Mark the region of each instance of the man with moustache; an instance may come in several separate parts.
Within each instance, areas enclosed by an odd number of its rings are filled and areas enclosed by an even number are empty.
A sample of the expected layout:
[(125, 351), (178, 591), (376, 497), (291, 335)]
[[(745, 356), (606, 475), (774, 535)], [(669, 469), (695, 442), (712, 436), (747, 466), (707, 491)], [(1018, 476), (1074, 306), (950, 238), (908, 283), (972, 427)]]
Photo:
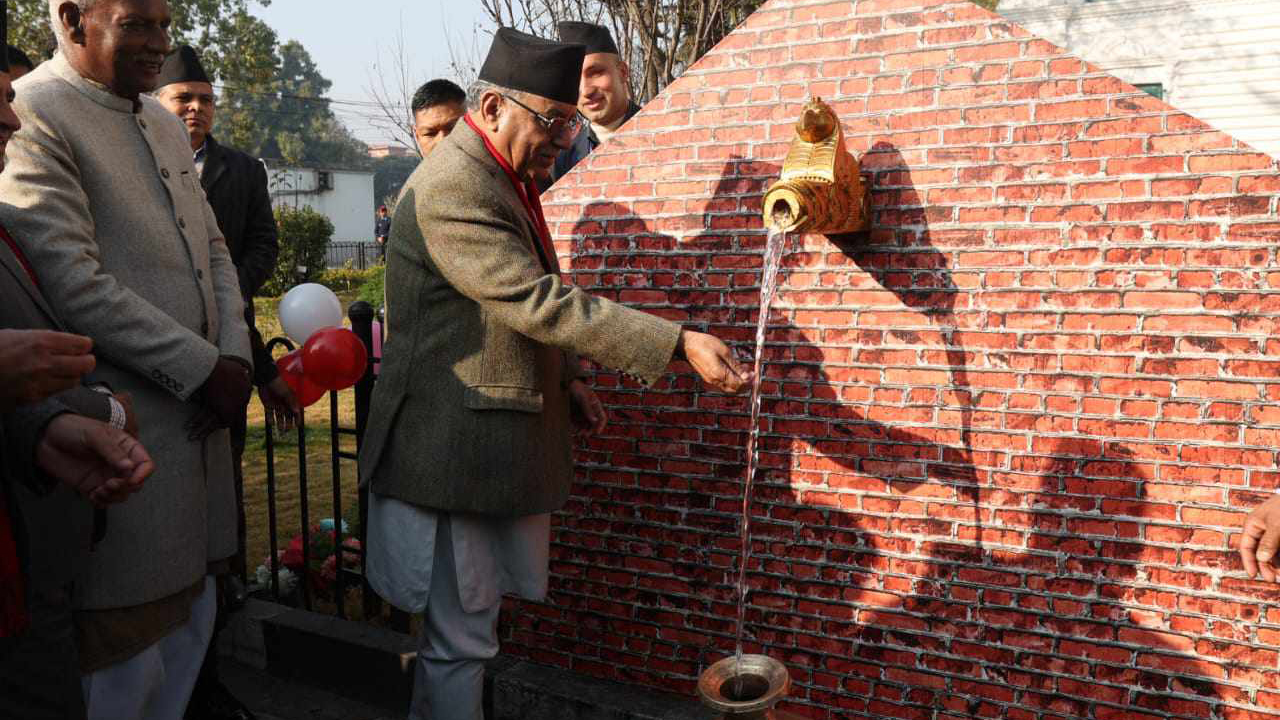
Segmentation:
[(571, 427), (575, 418), (583, 431), (602, 432), (608, 420), (604, 408), (581, 375), (579, 354), (652, 385), (675, 358), (686, 359), (710, 387), (737, 392), (751, 377), (717, 338), (589, 294), (564, 282), (535, 185), (583, 127), (576, 109), (584, 46), (545, 40), (505, 28), (497, 30), (487, 58), (468, 94), (467, 115), (408, 180), (393, 218), (386, 272), (388, 335), (360, 458), (361, 481), (369, 487), (368, 576), (378, 593), (405, 611), (425, 612), (410, 719), (482, 720), (483, 662), (497, 653), (497, 614), (503, 592), (540, 600), (547, 589), (550, 513), (566, 503), (573, 474)]
[(248, 400), (252, 364), (238, 276), (196, 174), (187, 133), (181, 122), (145, 93), (155, 90), (168, 46), (169, 9), (166, 0), (50, 0), (50, 13), (60, 52), (19, 82), (17, 108), (25, 127), (11, 142), (9, 168), (0, 179), (0, 219), (24, 251), (54, 309), (71, 330), (91, 336), (100, 362), (92, 377), (131, 394), (141, 420), (141, 439), (155, 456), (157, 473), (135, 499), (111, 510), (110, 530), (98, 545), (78, 583), (76, 623), (84, 692), (90, 718), (176, 718), (183, 713), (212, 632), (215, 608), (211, 566), (232, 556), (236, 549), (232, 459), (228, 431)]
[(621, 57), (610, 31), (604, 26), (584, 22), (566, 21), (558, 23), (557, 28), (561, 42), (583, 44), (586, 48), (581, 73), (578, 109), (589, 122), (589, 127), (576, 138), (572, 145), (558, 156), (548, 185), (562, 177), (640, 110), (631, 99), (628, 67)]
[[(81, 378), (95, 368), (91, 339), (63, 332), (40, 289), (38, 278), (8, 231), (0, 225), (0, 623), (0, 717), (33, 720), (78, 720), (85, 716), (71, 614), (75, 577), (89, 550), (94, 526), (94, 506), (120, 501), (139, 488), (153, 467), (144, 447), (124, 430), (136, 431), (127, 402), (81, 385)], [(0, 173), (4, 168), (8, 142), (21, 125), (11, 106), (10, 65), (0, 57)], [(7, 34), (7, 2), (0, 2), (0, 43)]]
[[(278, 254), (278, 234), (270, 199), (266, 172), (261, 160), (217, 142), (212, 133), (216, 112), (216, 97), (210, 76), (206, 73), (194, 48), (181, 45), (165, 61), (155, 98), (186, 125), (197, 172), (238, 274), (253, 353), (255, 372), (254, 381), (267, 412), (268, 421), (279, 421), (286, 430), (299, 409), (298, 402), (279, 374), (255, 324), (253, 297), (274, 270)], [(242, 410), (231, 429), (237, 515), (237, 552), (231, 574), (221, 577), (217, 628), (225, 627), (227, 611), (244, 596), (238, 577), (244, 574), (245, 531), (242, 461), (246, 438), (246, 415)], [(187, 714), (188, 720), (251, 720), (255, 716), (219, 681), (216, 643), (211, 642)]]

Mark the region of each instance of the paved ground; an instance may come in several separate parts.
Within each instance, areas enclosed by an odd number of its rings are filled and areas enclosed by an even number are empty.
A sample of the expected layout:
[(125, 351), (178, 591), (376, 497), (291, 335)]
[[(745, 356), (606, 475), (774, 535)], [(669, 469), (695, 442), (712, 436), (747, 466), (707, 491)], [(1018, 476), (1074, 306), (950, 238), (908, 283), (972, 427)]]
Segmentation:
[(219, 666), (222, 679), (235, 695), (249, 706), (261, 720), (404, 720), (404, 712), (353, 701), (334, 693), (305, 684), (278, 678), (264, 671), (249, 667), (229, 659), (223, 659)]

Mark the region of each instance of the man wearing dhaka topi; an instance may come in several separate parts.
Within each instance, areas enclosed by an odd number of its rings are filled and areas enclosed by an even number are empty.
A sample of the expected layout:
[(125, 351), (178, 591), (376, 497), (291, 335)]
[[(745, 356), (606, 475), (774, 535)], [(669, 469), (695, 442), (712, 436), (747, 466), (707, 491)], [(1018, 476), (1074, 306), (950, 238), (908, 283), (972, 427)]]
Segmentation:
[(711, 388), (736, 393), (751, 379), (720, 340), (589, 294), (563, 281), (534, 181), (548, 173), (558, 154), (571, 145), (584, 122), (576, 110), (585, 47), (500, 29), (467, 99), (467, 115), (408, 180), (394, 215), (388, 249), (387, 280), (388, 339), (361, 455), (361, 480), (370, 488), (368, 573), (375, 590), (400, 608), (425, 614), (410, 717), (419, 720), (480, 720), (484, 661), (498, 653), (497, 623), (502, 593), (540, 600), (547, 590), (550, 514), (567, 502), (573, 473), (571, 431), (574, 417), (585, 431), (601, 432), (607, 423), (605, 410), (581, 374), (579, 355), (652, 385), (675, 358), (685, 359)]

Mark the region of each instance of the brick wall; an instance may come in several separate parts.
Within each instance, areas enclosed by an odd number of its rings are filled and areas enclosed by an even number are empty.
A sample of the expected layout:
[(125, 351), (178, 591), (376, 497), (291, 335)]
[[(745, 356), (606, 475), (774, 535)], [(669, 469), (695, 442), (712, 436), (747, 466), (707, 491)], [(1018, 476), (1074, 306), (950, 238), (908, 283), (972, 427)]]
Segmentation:
[[(758, 301), (762, 189), (775, 177), (803, 100), (815, 94), (832, 102), (873, 186), (874, 229), (862, 237), (803, 237), (788, 258), (768, 340), (761, 478), (755, 504), (746, 647), (785, 661), (796, 684), (790, 709), (813, 718), (1280, 718), (1280, 588), (1246, 579), (1231, 548), (1245, 512), (1280, 486), (1276, 448), (1280, 433), (1280, 261), (1276, 256), (1278, 164), (968, 2), (953, 0), (772, 0), (547, 196), (547, 214), (574, 282), (594, 292), (718, 334), (749, 352)], [(505, 651), (593, 675), (690, 693), (700, 670), (731, 651), (747, 400), (704, 393), (687, 370), (647, 391), (608, 371), (595, 378), (614, 416), (606, 435), (582, 443), (576, 495), (556, 520), (549, 602), (512, 604), (504, 616)]]

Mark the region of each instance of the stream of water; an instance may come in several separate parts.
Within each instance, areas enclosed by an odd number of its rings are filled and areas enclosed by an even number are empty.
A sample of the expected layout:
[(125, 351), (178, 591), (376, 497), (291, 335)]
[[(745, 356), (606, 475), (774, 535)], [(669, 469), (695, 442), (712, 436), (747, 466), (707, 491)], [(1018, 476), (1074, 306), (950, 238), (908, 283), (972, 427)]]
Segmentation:
[(735, 675), (740, 685), (742, 676), (740, 672), (747, 590), (746, 581), (746, 571), (750, 555), (750, 512), (754, 479), (758, 458), (759, 420), (761, 405), (761, 393), (764, 344), (770, 309), (776, 294), (781, 260), (785, 250), (787, 235), (783, 232), (770, 230), (765, 248), (761, 279), (761, 289), (754, 358), (754, 378), (751, 390), (749, 434), (746, 449), (746, 471), (743, 495), (743, 511), (741, 523), (741, 553), (737, 583), (737, 607), (735, 661)]

